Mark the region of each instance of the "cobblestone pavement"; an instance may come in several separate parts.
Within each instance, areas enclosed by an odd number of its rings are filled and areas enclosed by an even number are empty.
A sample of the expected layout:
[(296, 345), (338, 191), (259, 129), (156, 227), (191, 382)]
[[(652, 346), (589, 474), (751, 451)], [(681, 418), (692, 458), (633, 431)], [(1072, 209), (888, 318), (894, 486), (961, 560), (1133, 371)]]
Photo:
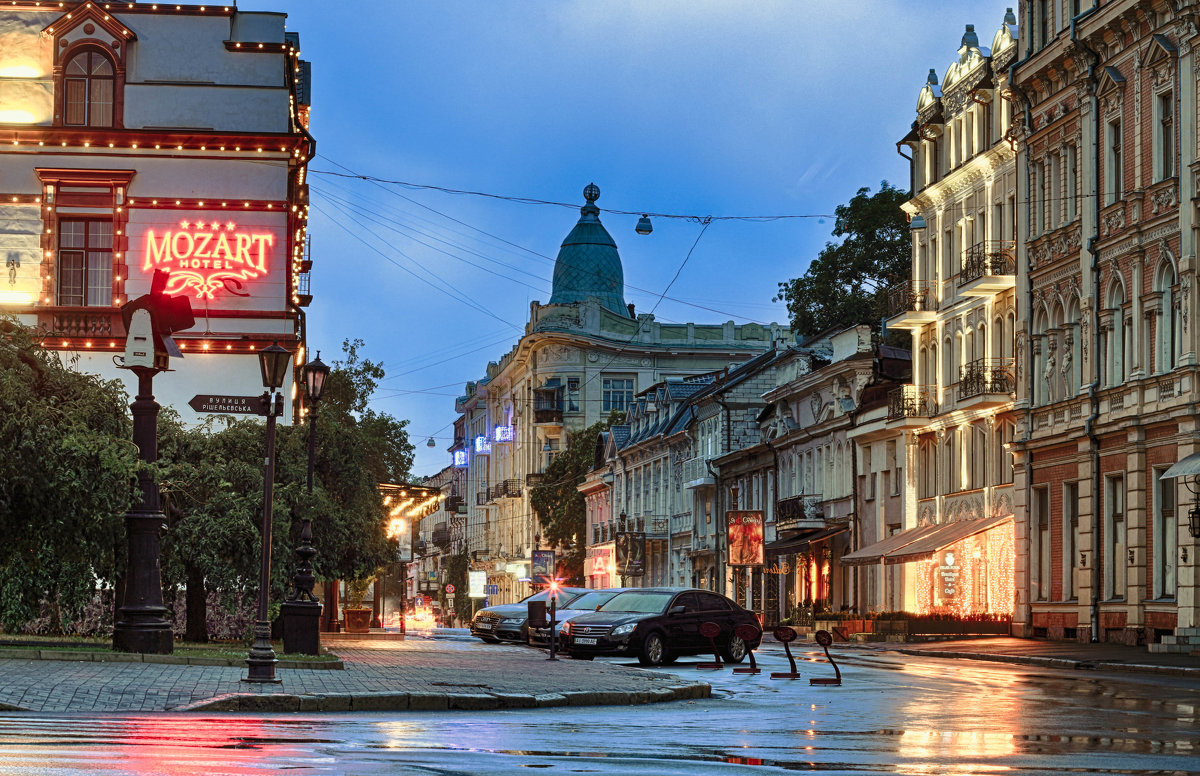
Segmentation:
[(127, 663), (0, 660), (0, 709), (46, 712), (116, 712), (194, 709), (280, 711), (327, 711), (405, 709), (488, 708), (639, 703), (709, 696), (709, 685), (663, 674), (606, 663), (565, 660), (549, 663), (544, 652), (518, 646), (486, 645), (480, 642), (415, 640), (393, 641), (339, 641), (333, 648), (345, 661), (346, 670), (277, 669), (278, 685), (242, 683), (246, 668)]

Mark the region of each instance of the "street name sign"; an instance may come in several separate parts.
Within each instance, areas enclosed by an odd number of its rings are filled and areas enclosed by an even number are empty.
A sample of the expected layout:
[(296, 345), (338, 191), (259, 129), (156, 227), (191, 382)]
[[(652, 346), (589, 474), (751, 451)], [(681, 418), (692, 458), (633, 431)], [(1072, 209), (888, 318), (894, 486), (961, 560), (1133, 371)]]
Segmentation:
[(194, 411), (202, 413), (247, 414), (260, 414), (262, 402), (261, 396), (244, 396), (203, 394), (194, 396), (188, 403)]

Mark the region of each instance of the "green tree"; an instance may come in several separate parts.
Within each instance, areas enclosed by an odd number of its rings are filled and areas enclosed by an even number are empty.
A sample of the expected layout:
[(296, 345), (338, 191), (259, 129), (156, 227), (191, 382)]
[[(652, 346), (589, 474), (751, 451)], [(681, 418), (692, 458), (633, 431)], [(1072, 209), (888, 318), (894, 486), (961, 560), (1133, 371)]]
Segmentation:
[[(346, 342), (346, 359), (334, 363), (318, 411), (314, 493), (306, 493), (308, 423), (277, 427), (273, 513), (271, 601), (282, 601), (295, 568), (294, 552), (304, 517), (313, 520), (314, 569), (319, 579), (360, 579), (396, 557), (396, 543), (385, 536), (385, 513), (378, 487), (381, 482), (406, 481), (414, 454), (404, 421), (370, 409), (371, 395), (385, 375), (381, 365), (359, 358), (362, 341)], [(206, 638), (206, 592), (221, 590), (224, 605), (232, 606), (238, 594), (257, 594), (262, 511), (264, 431), (262, 421), (217, 419), (199, 428), (186, 428), (168, 414), (160, 423), (160, 453), (170, 529), (164, 540), (166, 586), (186, 589), (187, 611), (186, 637), (198, 640)]]
[(0, 320), (0, 534), (6, 538), (0, 545), (0, 624), (10, 631), (49, 613), (50, 629), (57, 632), (92, 598), (97, 581), (112, 582), (124, 561), (123, 514), (134, 500), (133, 478), (138, 468), (137, 451), (132, 442), (127, 397), (119, 381), (107, 381), (75, 371), (55, 353), (42, 348), (30, 330), (10, 320)]
[(567, 447), (547, 467), (542, 484), (533, 489), (531, 503), (542, 529), (542, 540), (552, 546), (561, 545), (568, 549), (558, 564), (558, 573), (567, 579), (568, 584), (581, 584), (583, 580), (583, 559), (585, 554), (586, 506), (584, 497), (577, 489), (593, 466), (597, 440), (601, 432), (610, 425), (608, 421), (603, 421), (569, 435)]
[(828, 242), (801, 277), (780, 283), (775, 301), (786, 301), (793, 330), (804, 335), (813, 335), (830, 329), (868, 323), (878, 330), (887, 312), (886, 289), (891, 285), (909, 277), (911, 265), (911, 237), (906, 215), (899, 207), (910, 195), (883, 181), (878, 192), (872, 195), (864, 186), (847, 204), (836, 207), (833, 234), (841, 240)]

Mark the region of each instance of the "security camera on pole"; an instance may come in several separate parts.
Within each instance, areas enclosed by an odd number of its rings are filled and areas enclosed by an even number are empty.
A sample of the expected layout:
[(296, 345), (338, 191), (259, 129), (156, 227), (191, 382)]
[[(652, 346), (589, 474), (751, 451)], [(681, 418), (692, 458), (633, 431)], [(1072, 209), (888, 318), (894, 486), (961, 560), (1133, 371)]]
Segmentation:
[[(128, 553), (125, 589), (114, 628), (113, 645), (117, 651), (159, 654), (170, 654), (173, 649), (172, 631), (163, 602), (160, 567), (160, 530), (165, 521), (157, 485), (150, 470), (143, 470), (138, 477), (142, 500), (125, 513)], [(132, 370), (138, 379), (138, 393), (131, 407), (133, 418), (133, 439), (142, 461), (149, 464), (157, 461), (157, 419), (160, 408), (153, 395), (153, 378), (159, 371), (168, 371), (170, 357), (182, 358), (182, 354), (171, 337), (172, 333), (192, 327), (195, 323), (188, 297), (164, 294), (168, 275), (161, 271), (155, 271), (150, 292), (122, 306), (121, 311), (127, 337), (123, 368)]]

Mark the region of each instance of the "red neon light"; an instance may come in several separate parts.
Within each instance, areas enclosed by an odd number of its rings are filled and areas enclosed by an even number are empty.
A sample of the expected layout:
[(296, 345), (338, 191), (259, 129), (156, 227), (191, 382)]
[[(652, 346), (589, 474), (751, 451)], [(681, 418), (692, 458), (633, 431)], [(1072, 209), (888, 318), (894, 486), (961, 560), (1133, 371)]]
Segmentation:
[(235, 222), (199, 221), (193, 224), (185, 220), (180, 223), (179, 228), (158, 234), (153, 229), (146, 232), (144, 270), (162, 269), (170, 273), (166, 292), (172, 294), (191, 292), (198, 299), (212, 299), (216, 291), (225, 290), (240, 297), (249, 293), (239, 293), (244, 281), (263, 277), (268, 271), (268, 248), (273, 246), (274, 235), (270, 233), (252, 233), (238, 230)]

